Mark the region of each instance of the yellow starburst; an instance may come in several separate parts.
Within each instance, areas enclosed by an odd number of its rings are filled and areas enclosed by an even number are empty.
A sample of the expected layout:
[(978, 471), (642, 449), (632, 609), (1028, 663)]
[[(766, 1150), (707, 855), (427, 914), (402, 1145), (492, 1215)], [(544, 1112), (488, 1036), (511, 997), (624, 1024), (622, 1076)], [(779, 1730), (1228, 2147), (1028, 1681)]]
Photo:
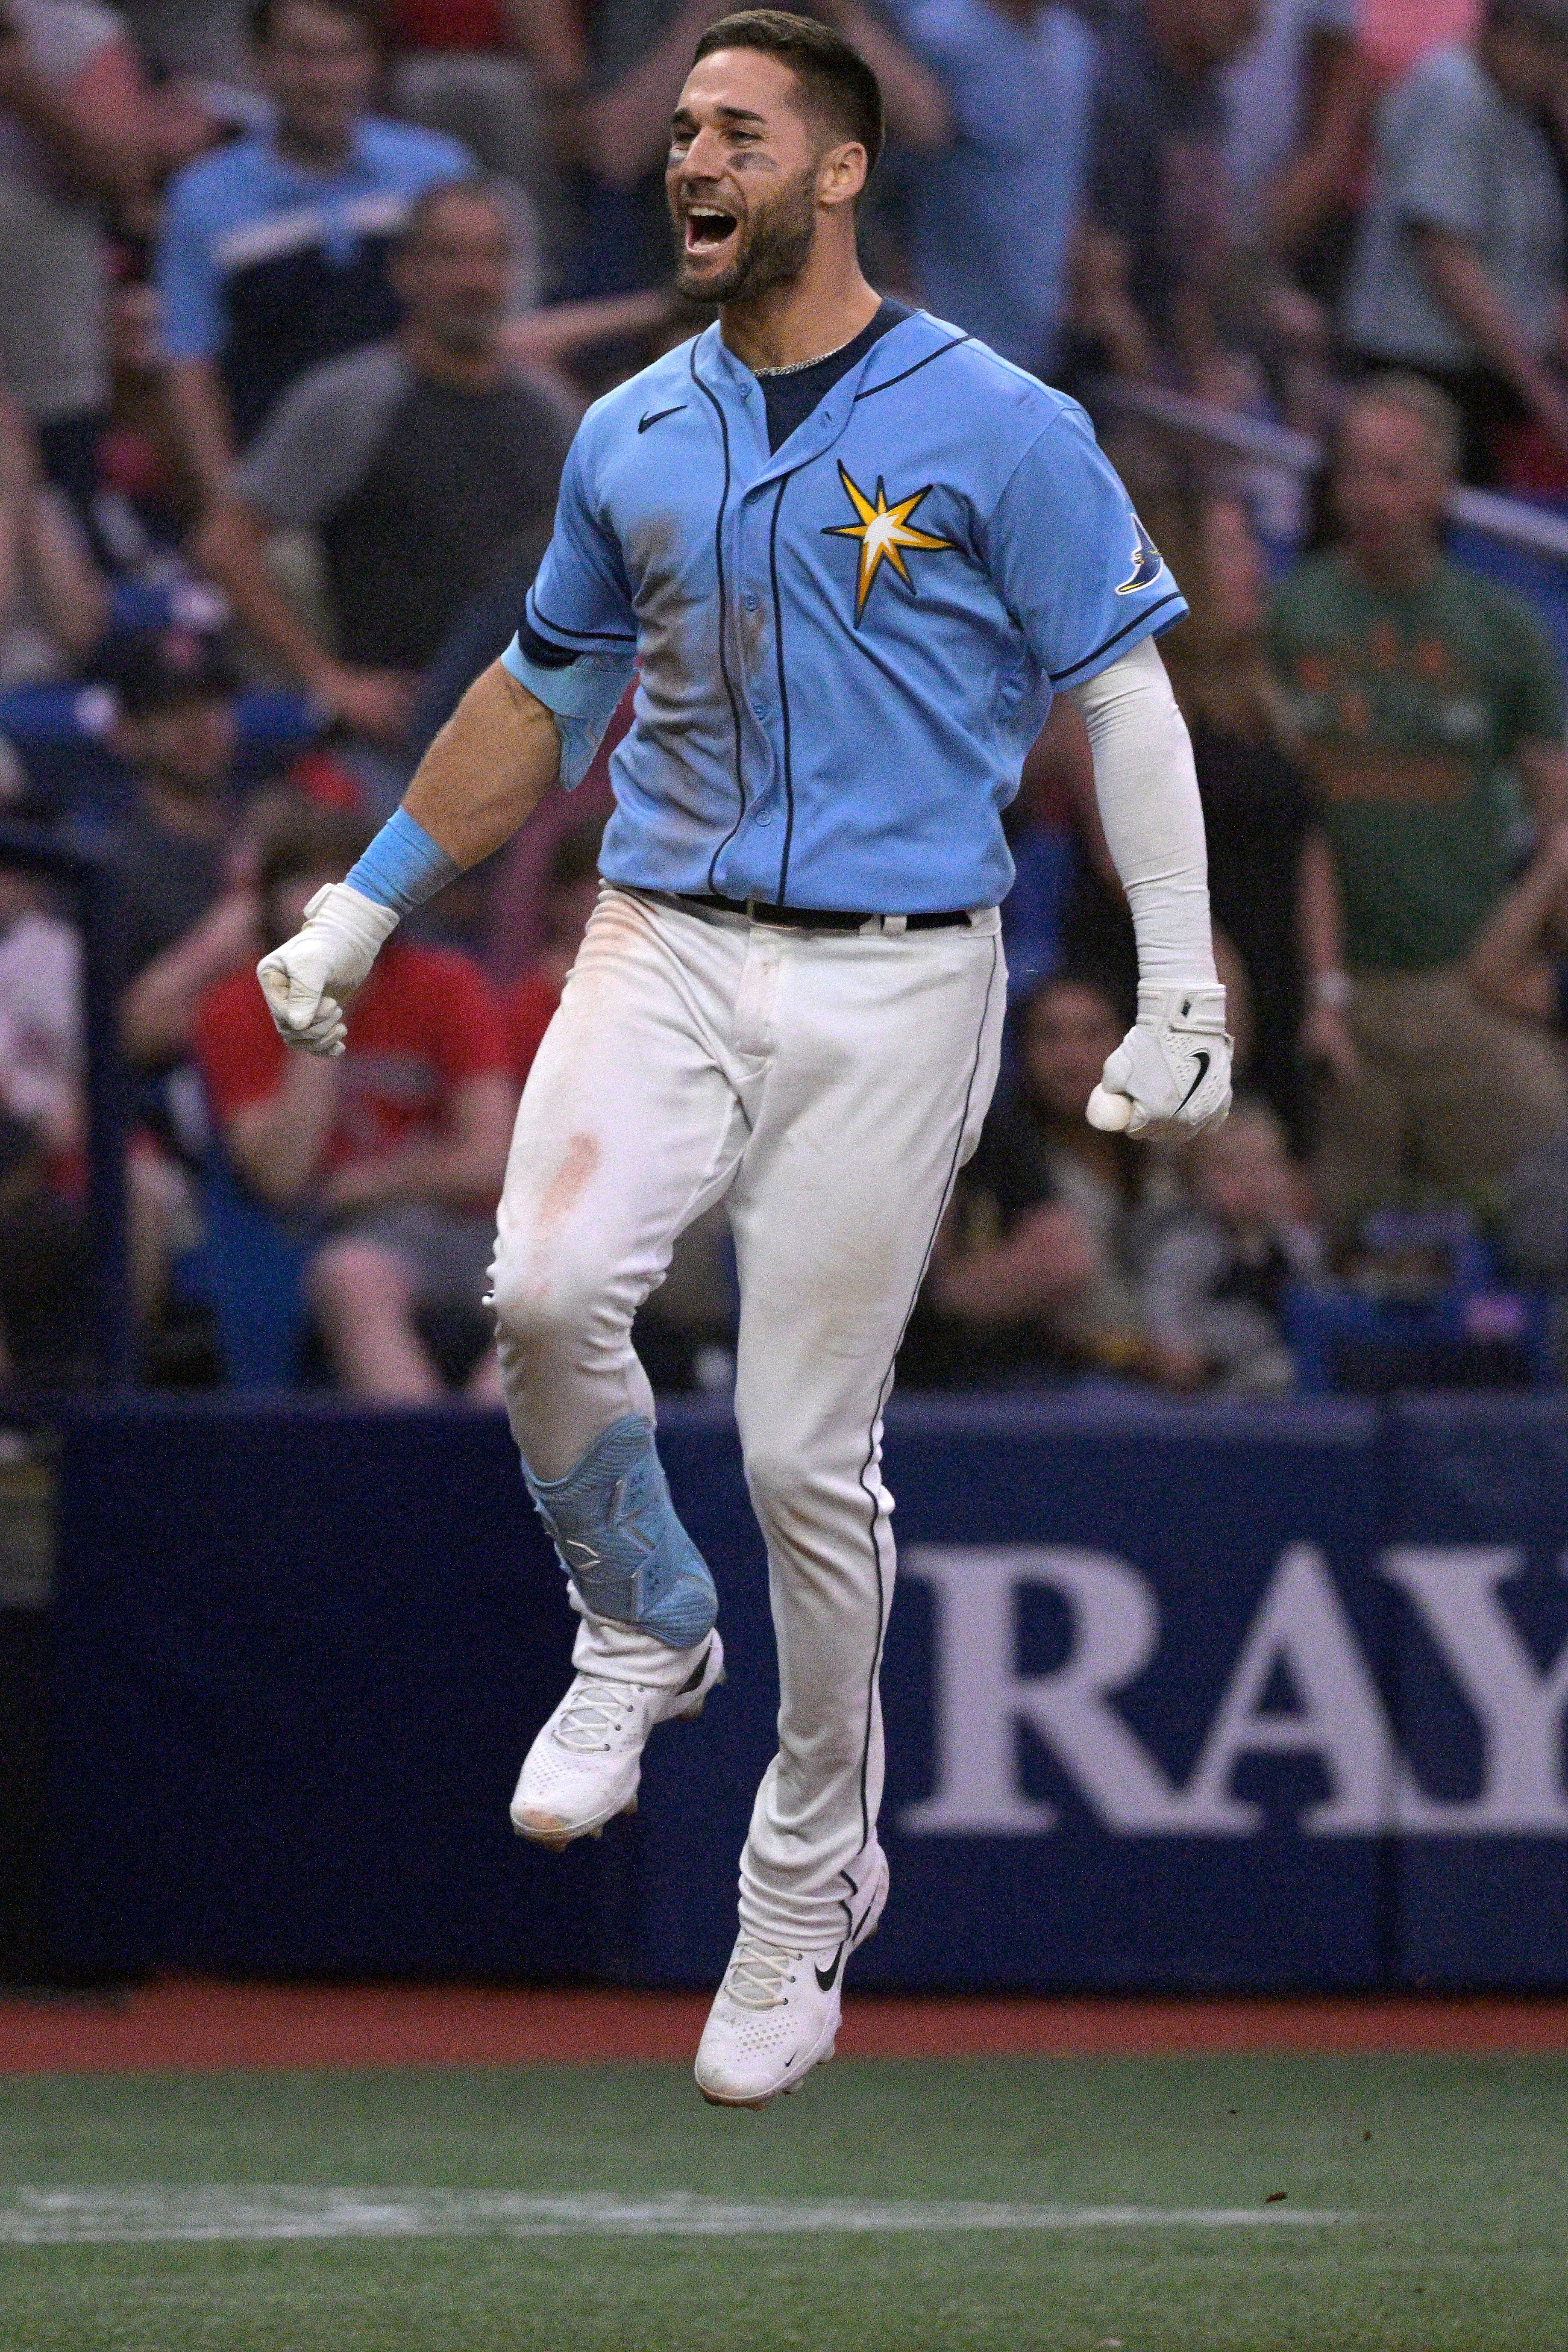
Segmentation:
[(952, 550), (955, 543), (911, 526), (910, 518), (933, 488), (929, 484), (908, 498), (888, 505), (883, 478), (878, 477), (874, 504), (865, 497), (841, 462), (838, 470), (845, 491), (860, 518), (857, 522), (823, 528), (825, 535), (845, 536), (858, 541), (861, 546), (855, 613), (857, 625), (882, 563), (887, 561), (914, 593), (916, 587), (904, 561), (904, 550), (936, 551)]

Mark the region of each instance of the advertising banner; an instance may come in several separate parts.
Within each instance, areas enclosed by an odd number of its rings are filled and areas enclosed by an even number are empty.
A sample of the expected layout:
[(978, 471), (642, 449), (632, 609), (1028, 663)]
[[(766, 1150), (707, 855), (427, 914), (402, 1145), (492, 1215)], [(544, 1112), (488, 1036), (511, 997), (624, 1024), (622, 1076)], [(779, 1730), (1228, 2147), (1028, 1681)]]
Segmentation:
[[(1545, 1399), (1231, 1406), (1078, 1398), (904, 1403), (890, 1418), (886, 1456), (901, 1560), (883, 1671), (893, 1899), (855, 1976), (884, 1987), (1197, 1989), (1567, 1984), (1568, 1406)], [(60, 1948), (104, 1974), (155, 1967), (308, 1973), (547, 1975), (711, 1985), (733, 1941), (737, 1861), (778, 1708), (765, 1563), (727, 1413), (708, 1404), (667, 1408), (661, 1438), (675, 1498), (718, 1579), (729, 1674), (699, 1723), (662, 1728), (649, 1746), (639, 1815), (558, 1860), (513, 1839), (505, 1809), (522, 1752), (565, 1685), (572, 1622), (501, 1420), (463, 1412), (388, 1414), (288, 1403), (104, 1406), (74, 1421), (64, 1449), (51, 1759), (55, 1906)]]
[(1396, 1407), (1390, 1423), (1392, 1539), (1380, 1565), (1396, 1595), (1396, 1719), (1408, 1777), (1400, 1789), (1398, 1864), (1401, 1974), (1415, 1985), (1559, 1987), (1568, 1983), (1568, 1790), (1563, 1770), (1568, 1687), (1568, 1408), (1557, 1398), (1410, 1399)]

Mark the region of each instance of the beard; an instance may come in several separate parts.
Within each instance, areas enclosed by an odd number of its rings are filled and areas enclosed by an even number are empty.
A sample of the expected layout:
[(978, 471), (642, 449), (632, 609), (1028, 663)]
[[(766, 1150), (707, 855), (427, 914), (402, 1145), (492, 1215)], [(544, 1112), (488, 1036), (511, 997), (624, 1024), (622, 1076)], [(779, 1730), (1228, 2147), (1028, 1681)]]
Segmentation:
[(689, 299), (720, 305), (752, 302), (799, 279), (810, 255), (817, 231), (814, 167), (810, 167), (782, 187), (769, 202), (753, 211), (739, 230), (736, 253), (728, 268), (716, 278), (701, 278), (691, 269), (695, 257), (685, 250), (683, 223), (674, 219), (678, 250), (676, 289)]

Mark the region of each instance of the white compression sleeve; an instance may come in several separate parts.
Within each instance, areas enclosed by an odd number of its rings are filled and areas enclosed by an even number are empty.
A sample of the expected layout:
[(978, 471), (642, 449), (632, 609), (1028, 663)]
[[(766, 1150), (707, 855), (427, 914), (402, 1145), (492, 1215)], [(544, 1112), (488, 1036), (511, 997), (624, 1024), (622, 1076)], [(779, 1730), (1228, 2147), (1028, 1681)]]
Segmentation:
[(1190, 739), (1155, 642), (1145, 638), (1125, 656), (1070, 694), (1085, 722), (1092, 754), (1097, 803), (1111, 855), (1127, 895), (1137, 942), (1141, 984), (1155, 986), (1216, 981), (1207, 886), (1205, 833)]

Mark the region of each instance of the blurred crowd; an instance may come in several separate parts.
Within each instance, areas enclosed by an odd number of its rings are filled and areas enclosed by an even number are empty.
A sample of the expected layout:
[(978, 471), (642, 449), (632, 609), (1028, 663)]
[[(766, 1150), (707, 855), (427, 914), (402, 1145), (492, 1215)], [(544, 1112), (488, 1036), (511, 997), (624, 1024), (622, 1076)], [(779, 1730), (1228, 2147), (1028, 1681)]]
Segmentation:
[[(1163, 646), (1194, 737), (1241, 1084), (1231, 1123), (1179, 1156), (1088, 1129), (1083, 1105), (1133, 1010), (1132, 930), (1097, 824), (1086, 740), (1069, 705), (1054, 710), (1008, 820), (1019, 877), (1004, 911), (1013, 1002), (1003, 1087), (937, 1242), (903, 1356), (905, 1383), (1009, 1386), (1110, 1381), (1180, 1393), (1559, 1380), (1568, 1357), (1568, 786), (1563, 696), (1568, 562), (1521, 569), (1497, 538), (1452, 530), (1458, 484), (1568, 514), (1568, 0), (810, 0), (878, 69), (891, 142), (863, 213), (868, 273), (1086, 402), (1192, 607)], [(98, 1336), (78, 895), (48, 850), (89, 851), (112, 875), (111, 916), (93, 943), (110, 977), (130, 1090), (129, 1254), (141, 1376), (174, 1385), (301, 1380), (387, 1400), (496, 1393), (482, 1293), (511, 1115), (593, 903), (608, 761), (401, 932), (356, 1004), (341, 1062), (287, 1055), (251, 977), (255, 961), (354, 860), (465, 685), (507, 644), (549, 534), (563, 454), (588, 400), (706, 321), (674, 298), (661, 177), (669, 112), (712, 0), (0, 0), (0, 1391), (45, 1392), (90, 1377)], [(734, 1278), (722, 1212), (686, 1234), (638, 1333), (657, 1385), (720, 1389), (733, 1366)], [(1295, 428), (1325, 453), (1315, 477), (1175, 434), (1139, 393), (1186, 394), (1222, 419)]]

